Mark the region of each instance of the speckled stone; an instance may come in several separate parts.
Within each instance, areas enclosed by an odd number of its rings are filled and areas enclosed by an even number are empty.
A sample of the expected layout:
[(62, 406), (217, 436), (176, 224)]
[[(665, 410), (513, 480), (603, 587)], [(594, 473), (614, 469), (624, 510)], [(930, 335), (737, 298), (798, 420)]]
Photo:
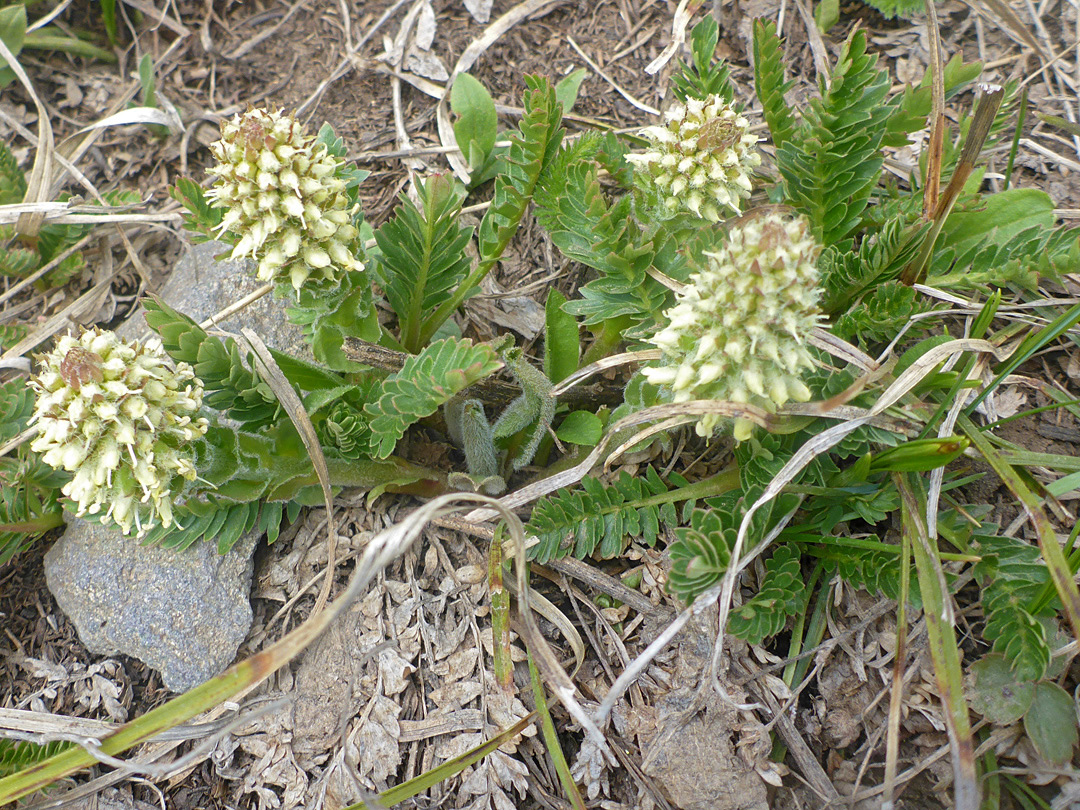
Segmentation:
[(247, 533), (227, 555), (220, 555), (212, 542), (199, 542), (181, 551), (141, 545), (134, 537), (126, 537), (115, 529), (73, 518), (61, 539), (45, 555), (46, 580), (61, 609), (72, 620), (86, 649), (98, 655), (130, 654), (159, 671), (166, 687), (177, 692), (185, 691), (222, 672), (233, 660), (250, 627), (252, 617), (249, 596), (253, 567), (253, 552), (260, 536)]
[[(226, 555), (220, 556), (213, 542), (199, 542), (182, 551), (142, 546), (136, 539), (122, 535), (114, 526), (104, 527), (74, 518), (45, 558), (47, 583), (63, 612), (72, 620), (84, 645), (93, 653), (105, 655), (120, 653), (132, 656), (159, 670), (166, 687), (182, 692), (223, 671), (232, 661), (253, 620), (249, 599), (254, 550), (260, 537), (250, 532)], [(250, 277), (251, 262), (213, 261), (227, 248), (218, 242), (195, 245), (178, 263), (158, 294), (167, 304), (200, 322), (262, 285)], [(301, 330), (286, 321), (283, 303), (268, 295), (240, 314), (222, 323), (224, 329), (238, 332), (241, 325), (254, 329), (269, 346), (294, 353), (307, 349)], [(116, 331), (126, 338), (141, 338), (148, 334), (141, 309)]]

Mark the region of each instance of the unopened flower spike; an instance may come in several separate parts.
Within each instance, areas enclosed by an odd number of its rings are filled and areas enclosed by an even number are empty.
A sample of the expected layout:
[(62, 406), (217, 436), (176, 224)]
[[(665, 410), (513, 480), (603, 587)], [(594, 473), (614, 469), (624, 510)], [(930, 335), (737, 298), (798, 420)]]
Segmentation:
[(93, 329), (78, 337), (62, 336), (53, 350), (40, 357), (40, 371), (29, 383), (38, 396), (31, 422), (39, 431), (30, 446), (51, 466), (75, 474), (61, 490), (77, 504), (77, 515), (103, 513), (102, 523), (114, 522), (128, 535), (134, 527), (141, 535), (159, 520), (166, 527), (172, 524), (173, 484), (196, 479), (191, 442), (206, 434), (209, 420), (194, 415), (202, 405), (203, 387), (188, 363), (172, 364), (156, 338), (145, 343), (127, 343), (112, 332)]
[(341, 160), (328, 152), (326, 145), (303, 133), (299, 121), (284, 113), (253, 109), (222, 124), (222, 138), (209, 147), (218, 164), (208, 170), (217, 180), (206, 196), (226, 212), (219, 226), (219, 235), (229, 232), (239, 235), (230, 258), (251, 257), (258, 262), (257, 278), (266, 281), (288, 280), (297, 291), (310, 278), (335, 281), (346, 271), (364, 269), (357, 256), (359, 231), (352, 223), (358, 205), (351, 205), (346, 190), (347, 181), (340, 176)]
[(626, 159), (646, 172), (660, 199), (663, 209), (670, 215), (687, 212), (715, 223), (731, 212), (740, 213), (741, 201), (751, 195), (751, 171), (762, 162), (756, 147), (757, 136), (749, 132), (749, 121), (737, 112), (732, 104), (717, 94), (703, 99), (688, 97), (685, 102), (672, 105), (665, 114), (666, 124), (647, 127), (640, 132), (650, 143), (650, 148), (642, 154), (627, 154)]
[[(717, 252), (708, 254), (705, 268), (690, 277), (690, 284), (679, 294), (676, 305), (664, 314), (670, 323), (650, 339), (663, 352), (662, 366), (642, 369), (649, 382), (671, 389), (675, 404), (704, 398), (756, 405), (772, 412), (789, 401), (807, 401), (812, 394), (799, 377), (813, 364), (805, 341), (819, 320), (819, 277), (815, 262), (820, 251), (805, 219), (770, 213), (731, 228), (726, 244)], [(712, 435), (722, 416), (709, 414), (700, 419), (695, 431), (704, 438)], [(750, 437), (754, 424), (746, 419), (736, 419), (734, 435), (739, 442)]]

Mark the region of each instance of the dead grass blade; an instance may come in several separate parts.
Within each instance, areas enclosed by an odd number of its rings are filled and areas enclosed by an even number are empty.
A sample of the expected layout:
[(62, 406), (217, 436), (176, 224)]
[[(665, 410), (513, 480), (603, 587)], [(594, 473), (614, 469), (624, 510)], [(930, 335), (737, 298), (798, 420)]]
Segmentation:
[[(49, 201), (49, 191), (55, 146), (49, 111), (39, 97), (32, 83), (22, 67), (5, 43), (0, 38), (0, 54), (24, 87), (34, 103), (38, 117), (39, 136), (35, 156), (31, 171), (27, 178), (27, 188), (24, 198), (25, 203), (37, 203)], [(16, 233), (36, 238), (43, 222), (43, 214), (31, 211), (19, 216), (16, 226)]]
[(930, 66), (932, 78), (931, 95), (932, 102), (930, 115), (931, 127), (927, 152), (927, 166), (924, 186), (923, 219), (929, 221), (937, 207), (940, 188), (945, 122), (944, 60), (942, 54), (940, 31), (934, 0), (925, 0), (929, 23), (928, 27), (930, 42)]
[(285, 410), (300, 436), (304, 444), (319, 481), (327, 514), (328, 547), (327, 552), (327, 573), (312, 613), (320, 613), (328, 600), (333, 581), (333, 572), (336, 564), (337, 536), (332, 497), (326, 460), (314, 427), (299, 397), (277, 364), (262, 340), (253, 330), (244, 326), (240, 331), (254, 352), (257, 369), (260, 375), (269, 386)]
[(1023, 20), (1002, 0), (983, 0), (976, 2), (965, 0), (975, 13), (985, 13), (985, 8), (989, 8), (1006, 26), (1015, 35), (1027, 45), (1038, 55), (1040, 59), (1045, 61), (1046, 55), (1037, 40)]
[(658, 57), (645, 67), (645, 72), (650, 75), (654, 75), (667, 65), (686, 40), (686, 30), (694, 14), (702, 4), (703, 0), (681, 0), (675, 11), (672, 26), (671, 40)]

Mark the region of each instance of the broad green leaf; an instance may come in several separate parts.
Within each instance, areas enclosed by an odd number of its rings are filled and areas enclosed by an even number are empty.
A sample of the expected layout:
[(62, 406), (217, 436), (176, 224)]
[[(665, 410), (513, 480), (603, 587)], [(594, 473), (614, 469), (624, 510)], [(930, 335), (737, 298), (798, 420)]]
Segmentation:
[(814, 17), (816, 25), (821, 32), (826, 32), (834, 25), (838, 22), (840, 17), (838, 0), (820, 0), (817, 6), (814, 10)]
[(1017, 678), (1011, 667), (1002, 654), (991, 653), (974, 663), (970, 670), (973, 676), (973, 688), (970, 696), (973, 709), (992, 722), (1003, 725), (1009, 725), (1020, 719), (1029, 708), (1034, 698), (1035, 684)]
[(140, 84), (142, 91), (142, 102), (143, 106), (152, 107), (156, 107), (155, 79), (153, 72), (153, 60), (150, 54), (148, 53), (143, 56), (138, 65), (138, 73)]
[(573, 411), (563, 420), (556, 432), (559, 439), (568, 443), (592, 447), (600, 441), (603, 433), (603, 424), (599, 417), (589, 411)]
[(587, 71), (582, 67), (567, 75), (556, 84), (555, 91), (556, 100), (561, 103), (564, 115), (570, 112), (576, 101), (581, 84), (587, 75)]
[(580, 342), (578, 326), (575, 318), (562, 309), (567, 299), (559, 292), (553, 288), (549, 293), (545, 306), (545, 326), (544, 369), (545, 373), (552, 383), (558, 383), (577, 370), (580, 359)]
[(100, 5), (102, 18), (110, 44), (114, 47), (118, 44), (118, 31), (116, 13), (116, 0), (101, 0)]
[(1061, 766), (1069, 761), (1078, 740), (1077, 709), (1074, 699), (1056, 683), (1042, 682), (1035, 686), (1034, 700), (1024, 717), (1024, 728), (1027, 735), (1041, 756), (1054, 765)]
[[(11, 52), (13, 56), (17, 57), (21, 51), (24, 43), (27, 25), (27, 19), (25, 6), (19, 2), (0, 9), (0, 38)], [(0, 64), (7, 65), (6, 61), (0, 59)]]
[(458, 117), (453, 126), (455, 137), (463, 153), (469, 161), (471, 171), (479, 170), (493, 149), (497, 134), (497, 115), (494, 102), (490, 94), (478, 80), (466, 73), (460, 73), (455, 78), (450, 97), (451, 108)]
[(934, 264), (931, 269), (931, 275), (947, 271), (955, 263), (962, 268), (969, 265), (980, 247), (987, 242), (1005, 246), (1016, 234), (1033, 227), (1049, 231), (1055, 227), (1054, 204), (1050, 196), (1041, 190), (1030, 188), (1015, 188), (984, 197), (977, 206), (967, 210), (954, 210), (946, 222), (935, 251)]

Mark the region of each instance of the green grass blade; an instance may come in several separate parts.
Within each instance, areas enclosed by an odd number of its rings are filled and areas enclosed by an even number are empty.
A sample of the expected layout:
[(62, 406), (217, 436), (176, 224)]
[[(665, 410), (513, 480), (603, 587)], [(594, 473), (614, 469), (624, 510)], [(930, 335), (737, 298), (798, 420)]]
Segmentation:
[(576, 810), (585, 810), (586, 805), (571, 774), (570, 768), (561, 747), (555, 727), (549, 711), (543, 686), (539, 673), (530, 655), (528, 664), (535, 700), (547, 751), (552, 760), (559, 779), (572, 807)]
[[(532, 712), (512, 726), (481, 745), (429, 771), (386, 791), (379, 795), (379, 800), (383, 805), (390, 807), (407, 800), (437, 784), (456, 775), (469, 766), (476, 763), (525, 730), (536, 717), (536, 713)], [(368, 806), (363, 801), (345, 808), (345, 810), (363, 810)]]
[(908, 536), (915, 560), (935, 677), (944, 710), (953, 765), (955, 807), (959, 810), (979, 810), (979, 788), (976, 770), (972, 731), (963, 689), (963, 674), (953, 625), (950, 619), (953, 610), (935, 545), (931, 543), (920, 505), (926, 501), (914, 475), (893, 474), (901, 497), (903, 529)]

